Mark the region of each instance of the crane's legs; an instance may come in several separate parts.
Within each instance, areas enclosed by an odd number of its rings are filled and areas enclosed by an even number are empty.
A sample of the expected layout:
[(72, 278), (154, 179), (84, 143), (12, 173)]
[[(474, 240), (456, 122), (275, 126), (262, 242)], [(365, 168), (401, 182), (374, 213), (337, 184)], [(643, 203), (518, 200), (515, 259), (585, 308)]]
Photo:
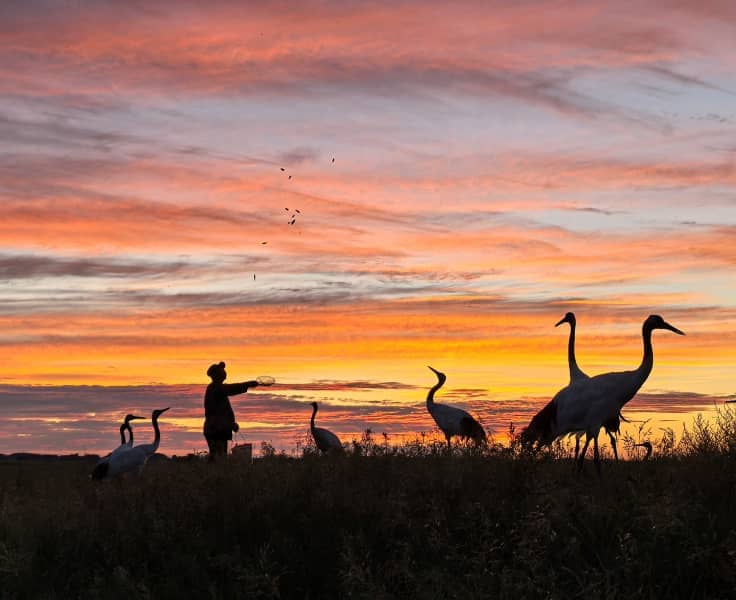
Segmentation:
[(598, 473), (600, 476), (601, 472), (600, 457), (598, 443), (598, 439), (597, 435), (593, 438), (594, 442), (594, 462)]
[(578, 470), (582, 470), (584, 461), (588, 446), (590, 442), (590, 437), (586, 432), (586, 439), (581, 453), (577, 460)]
[(576, 434), (575, 451), (574, 460), (577, 461), (579, 453), (580, 447), (580, 437)]
[(609, 432), (608, 434), (611, 442), (614, 455), (616, 461), (618, 461), (617, 444), (616, 438), (613, 433)]

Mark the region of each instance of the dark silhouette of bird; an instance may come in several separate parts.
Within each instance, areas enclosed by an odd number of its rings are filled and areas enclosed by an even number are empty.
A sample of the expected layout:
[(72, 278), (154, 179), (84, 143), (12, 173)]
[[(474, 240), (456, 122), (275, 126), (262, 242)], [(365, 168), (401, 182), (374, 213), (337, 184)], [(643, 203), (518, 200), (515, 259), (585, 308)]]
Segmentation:
[(323, 428), (319, 428), (315, 426), (315, 417), (318, 410), (318, 406), (317, 402), (312, 402), (311, 405), (313, 410), (310, 421), (310, 430), (316, 446), (321, 452), (325, 453), (329, 451), (342, 451), (343, 447), (341, 442), (335, 434), (328, 430)]
[[(568, 343), (568, 362), (570, 377), (570, 385), (578, 380), (589, 379), (589, 376), (580, 369), (577, 363), (575, 354), (576, 318), (573, 312), (567, 312), (562, 319), (555, 324), (555, 328), (564, 323), (570, 324), (570, 331)], [(615, 460), (618, 460), (617, 443), (617, 436), (620, 431), (620, 424), (621, 420), (625, 420), (620, 413), (605, 422), (603, 427), (610, 439)], [(578, 459), (580, 448), (580, 438), (585, 434), (582, 432), (575, 433), (575, 449), (574, 460)]]
[(466, 439), (472, 439), (477, 445), (486, 441), (486, 434), (479, 422), (464, 410), (443, 404), (435, 403), (434, 398), (435, 393), (442, 387), (446, 380), (445, 374), (429, 366), (428, 368), (435, 373), (439, 382), (428, 391), (426, 402), (427, 409), (439, 428), (444, 434), (449, 448), (451, 448), (451, 437), (456, 436)]
[(153, 410), (151, 418), (155, 436), (153, 442), (149, 444), (141, 444), (119, 453), (113, 457), (112, 454), (106, 464), (96, 466), (91, 475), (92, 479), (100, 479), (111, 478), (131, 472), (140, 473), (150, 457), (154, 455), (159, 446), (161, 437), (158, 422), (159, 416), (170, 409), (169, 408)]
[[(114, 459), (118, 454), (130, 450), (133, 446), (133, 431), (130, 425), (130, 420), (140, 419), (144, 419), (145, 417), (138, 416), (131, 414), (125, 416), (124, 420), (119, 429), (121, 442), (119, 446), (114, 449), (110, 454), (100, 459), (96, 465), (91, 476), (92, 478), (96, 478), (95, 473), (108, 469), (110, 460)], [(125, 432), (129, 431), (129, 439), (126, 441)]]
[(555, 439), (581, 430), (587, 437), (577, 464), (582, 467), (588, 445), (592, 439), (594, 443), (594, 460), (596, 467), (600, 473), (600, 460), (597, 436), (604, 423), (617, 416), (624, 405), (632, 399), (647, 379), (653, 367), (654, 358), (651, 338), (653, 329), (667, 329), (679, 335), (686, 334), (668, 323), (660, 315), (650, 315), (642, 324), (643, 356), (642, 361), (638, 368), (629, 371), (605, 373), (586, 379), (577, 380), (558, 392), (551, 402), (536, 415), (522, 433), (522, 442), (528, 447), (534, 444), (541, 445), (550, 445)]

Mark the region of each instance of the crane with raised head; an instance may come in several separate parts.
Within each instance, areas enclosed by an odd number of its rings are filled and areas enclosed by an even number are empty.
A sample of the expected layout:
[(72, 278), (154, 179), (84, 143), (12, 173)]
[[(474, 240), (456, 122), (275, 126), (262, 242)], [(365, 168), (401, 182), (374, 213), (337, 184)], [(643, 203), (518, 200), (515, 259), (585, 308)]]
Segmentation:
[[(580, 369), (577, 363), (575, 353), (576, 321), (575, 313), (567, 312), (562, 319), (555, 324), (555, 328), (564, 323), (570, 324), (570, 331), (568, 343), (568, 364), (570, 376), (570, 384), (574, 383), (575, 381), (589, 379), (589, 376)], [(620, 412), (616, 415), (608, 419), (603, 425), (603, 427), (610, 439), (615, 459), (618, 460), (617, 443), (617, 436), (620, 431), (620, 424), (622, 420), (627, 421)], [(580, 448), (580, 438), (585, 434), (582, 432), (575, 433), (575, 449), (574, 460), (578, 459)]]
[(108, 461), (103, 464), (98, 464), (93, 471), (91, 475), (92, 479), (102, 479), (113, 478), (126, 473), (133, 472), (140, 473), (149, 458), (155, 454), (160, 444), (161, 436), (158, 421), (159, 416), (170, 409), (169, 408), (153, 410), (151, 419), (154, 432), (154, 442), (147, 444), (141, 444), (124, 451), (119, 452), (114, 456), (111, 454)]
[(313, 409), (310, 421), (310, 431), (316, 445), (319, 450), (324, 453), (331, 451), (342, 451), (343, 447), (339, 438), (332, 432), (326, 429), (317, 427), (315, 425), (315, 417), (318, 411), (318, 406), (317, 402), (312, 402), (311, 405)]
[[(131, 414), (127, 414), (124, 418), (124, 420), (119, 429), (121, 443), (105, 457), (100, 458), (95, 467), (95, 470), (104, 469), (101, 465), (106, 464), (114, 457), (123, 452), (130, 450), (133, 446), (133, 431), (130, 425), (130, 421), (137, 419), (144, 419), (144, 417), (138, 416)], [(126, 440), (126, 430), (129, 434), (129, 439)]]
[(652, 342), (652, 332), (657, 329), (667, 329), (679, 335), (685, 335), (682, 331), (669, 324), (660, 315), (650, 315), (642, 324), (643, 357), (639, 367), (633, 370), (607, 373), (576, 381), (559, 391), (548, 405), (538, 413), (522, 434), (522, 439), (526, 444), (535, 443), (546, 445), (562, 436), (580, 431), (587, 437), (577, 464), (581, 467), (590, 441), (594, 441), (594, 460), (596, 467), (600, 472), (600, 460), (597, 436), (604, 423), (617, 416), (623, 406), (632, 399), (647, 379), (653, 367), (654, 360)]
[(451, 448), (451, 438), (455, 436), (465, 439), (472, 439), (477, 445), (486, 442), (486, 434), (480, 423), (465, 410), (455, 407), (435, 402), (434, 395), (444, 384), (446, 380), (445, 374), (429, 366), (428, 368), (437, 375), (438, 382), (428, 392), (426, 400), (426, 408), (445, 437), (449, 448)]

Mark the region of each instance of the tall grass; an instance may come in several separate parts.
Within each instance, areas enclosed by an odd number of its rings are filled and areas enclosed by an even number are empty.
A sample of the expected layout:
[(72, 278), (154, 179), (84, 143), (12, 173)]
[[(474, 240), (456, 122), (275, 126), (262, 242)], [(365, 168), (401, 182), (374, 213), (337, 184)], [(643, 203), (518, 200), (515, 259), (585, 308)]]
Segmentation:
[(522, 455), (513, 446), (461, 447), (450, 453), (440, 444), (411, 443), (396, 447), (383, 437), (367, 433), (342, 456), (319, 456), (305, 443), (301, 459), (272, 452), (250, 463), (232, 460), (213, 465), (200, 461), (151, 463), (140, 478), (98, 483), (87, 479), (92, 463), (0, 463), (0, 598), (372, 598), (723, 598), (736, 597), (736, 470), (734, 412), (722, 411), (720, 424), (697, 423), (671, 450), (657, 438), (652, 461), (606, 462), (601, 478), (591, 468), (578, 475), (571, 460), (556, 458), (556, 450), (536, 456)]

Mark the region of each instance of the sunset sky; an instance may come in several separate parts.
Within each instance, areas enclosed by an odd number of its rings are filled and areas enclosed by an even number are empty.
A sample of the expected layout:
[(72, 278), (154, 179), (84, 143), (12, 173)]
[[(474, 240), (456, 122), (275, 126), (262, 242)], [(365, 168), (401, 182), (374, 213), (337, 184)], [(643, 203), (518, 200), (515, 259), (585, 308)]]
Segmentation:
[[(589, 374), (637, 367), (641, 358), (641, 322), (655, 312), (688, 335), (654, 332), (655, 368), (641, 392), (624, 410), (625, 415), (679, 428), (698, 411), (707, 416), (736, 390), (736, 3), (731, 1), (587, 2), (343, 2), (110, 2), (13, 0), (0, 3), (0, 451), (103, 452), (117, 445), (117, 424), (125, 413), (167, 406), (161, 450), (167, 454), (207, 448), (201, 435), (202, 401), (208, 364), (225, 360), (231, 382), (272, 374), (279, 385), (232, 398), (245, 441), (289, 448), (307, 431), (312, 399), (323, 404), (318, 421), (348, 440), (367, 427), (396, 436), (435, 431), (422, 402), (435, 379), (427, 364), (447, 373), (448, 382), (436, 399), (468, 408), (500, 439), (512, 420), (519, 427), (567, 381), (567, 327), (553, 327), (568, 309), (578, 315), (578, 363)], [(149, 439), (151, 426), (142, 424), (137, 439)]]

